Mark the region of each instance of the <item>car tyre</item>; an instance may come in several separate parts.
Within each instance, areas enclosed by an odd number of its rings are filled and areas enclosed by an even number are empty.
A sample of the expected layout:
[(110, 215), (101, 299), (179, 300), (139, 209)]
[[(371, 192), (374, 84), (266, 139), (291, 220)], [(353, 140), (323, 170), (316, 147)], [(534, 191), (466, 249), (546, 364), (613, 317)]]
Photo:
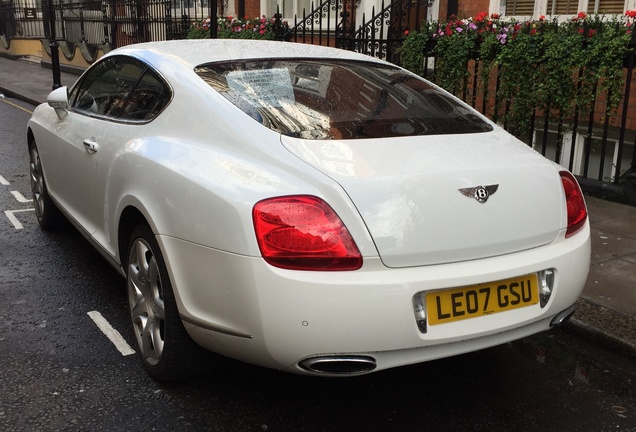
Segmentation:
[(128, 258), (126, 272), (128, 301), (131, 320), (139, 356), (147, 373), (153, 378), (159, 381), (172, 381), (192, 374), (196, 369), (195, 364), (200, 356), (202, 349), (192, 341), (184, 327), (179, 314), (174, 294), (163, 257), (154, 234), (148, 225), (140, 224), (133, 230), (128, 247)]
[(30, 166), (30, 175), (32, 198), (36, 216), (38, 223), (43, 230), (53, 230), (60, 227), (61, 223), (64, 219), (62, 213), (51, 199), (47, 188), (40, 156), (35, 141), (31, 140), (29, 144)]

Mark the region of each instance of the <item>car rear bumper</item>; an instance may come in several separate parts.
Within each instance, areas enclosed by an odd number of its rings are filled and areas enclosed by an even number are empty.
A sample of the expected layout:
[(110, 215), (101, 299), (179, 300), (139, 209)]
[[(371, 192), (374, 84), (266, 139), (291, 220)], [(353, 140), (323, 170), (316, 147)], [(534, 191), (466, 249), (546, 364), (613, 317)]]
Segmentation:
[[(181, 315), (188, 331), (197, 343), (215, 352), (250, 363), (300, 373), (314, 373), (299, 363), (314, 358), (371, 358), (375, 364), (369, 371), (415, 363), (477, 350), (524, 337), (550, 328), (553, 319), (576, 302), (586, 281), (590, 259), (589, 223), (580, 234), (567, 239), (562, 236), (550, 245), (518, 253), (480, 260), (423, 267), (389, 269), (377, 258), (365, 258), (362, 269), (352, 272), (315, 272), (283, 270), (269, 266), (260, 258), (236, 255), (168, 237), (158, 238), (167, 260)], [(553, 293), (544, 308), (538, 304), (495, 314), (443, 324), (429, 326), (424, 334), (418, 327), (413, 305), (413, 297), (419, 293), (505, 279), (540, 271), (554, 268), (555, 278)]]

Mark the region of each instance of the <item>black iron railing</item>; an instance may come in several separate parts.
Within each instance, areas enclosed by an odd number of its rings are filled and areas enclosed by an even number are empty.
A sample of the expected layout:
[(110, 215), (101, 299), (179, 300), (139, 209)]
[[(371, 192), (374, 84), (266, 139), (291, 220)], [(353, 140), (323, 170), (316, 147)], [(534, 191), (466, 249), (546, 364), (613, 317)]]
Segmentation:
[(115, 48), (133, 43), (142, 42), (185, 38), (192, 24), (209, 16), (209, 8), (207, 1), (179, 0), (115, 0), (53, 1), (53, 12), (49, 11), (45, 2), (30, 0), (12, 0), (0, 3), (0, 34), (8, 38), (47, 38), (50, 33), (48, 17), (50, 13), (55, 13), (56, 33), (59, 39), (71, 43), (82, 43), (94, 47), (105, 45)]
[(321, 3), (312, 5), (311, 12), (303, 11), (302, 17), (296, 19), (293, 26), (289, 32), (287, 39), (296, 42), (333, 46), (370, 55), (396, 63), (400, 63), (397, 50), (409, 31), (417, 31), (426, 16), (428, 5), (428, 0), (394, 0), (388, 5), (383, 1), (378, 12), (374, 6), (370, 12), (370, 18), (360, 10), (359, 0), (325, 0)]

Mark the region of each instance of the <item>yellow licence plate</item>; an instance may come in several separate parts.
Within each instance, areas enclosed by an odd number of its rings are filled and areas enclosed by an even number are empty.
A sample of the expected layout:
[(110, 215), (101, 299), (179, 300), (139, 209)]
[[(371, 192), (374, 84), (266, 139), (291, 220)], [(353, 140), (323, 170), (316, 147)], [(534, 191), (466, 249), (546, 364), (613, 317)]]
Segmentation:
[(533, 305), (539, 303), (538, 284), (537, 274), (531, 274), (514, 278), (470, 286), (427, 293), (426, 298), (428, 321), (429, 325), (435, 325), (488, 315)]

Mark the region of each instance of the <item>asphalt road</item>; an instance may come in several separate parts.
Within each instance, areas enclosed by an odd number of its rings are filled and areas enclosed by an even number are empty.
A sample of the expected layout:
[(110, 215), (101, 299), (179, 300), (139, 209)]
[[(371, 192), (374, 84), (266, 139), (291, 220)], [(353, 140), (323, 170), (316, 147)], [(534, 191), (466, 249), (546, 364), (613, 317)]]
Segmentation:
[[(227, 360), (209, 360), (209, 367), (198, 377), (164, 386), (146, 377), (135, 355), (125, 349), (133, 345), (127, 317), (124, 281), (72, 227), (51, 234), (39, 229), (32, 210), (24, 129), (33, 106), (11, 99), (0, 99), (0, 430), (5, 431), (154, 431), (469, 431), (636, 431), (636, 364), (559, 329), (521, 341), (467, 355), (346, 379), (329, 379), (295, 376)], [(114, 344), (92, 319), (98, 314), (124, 339)]]

